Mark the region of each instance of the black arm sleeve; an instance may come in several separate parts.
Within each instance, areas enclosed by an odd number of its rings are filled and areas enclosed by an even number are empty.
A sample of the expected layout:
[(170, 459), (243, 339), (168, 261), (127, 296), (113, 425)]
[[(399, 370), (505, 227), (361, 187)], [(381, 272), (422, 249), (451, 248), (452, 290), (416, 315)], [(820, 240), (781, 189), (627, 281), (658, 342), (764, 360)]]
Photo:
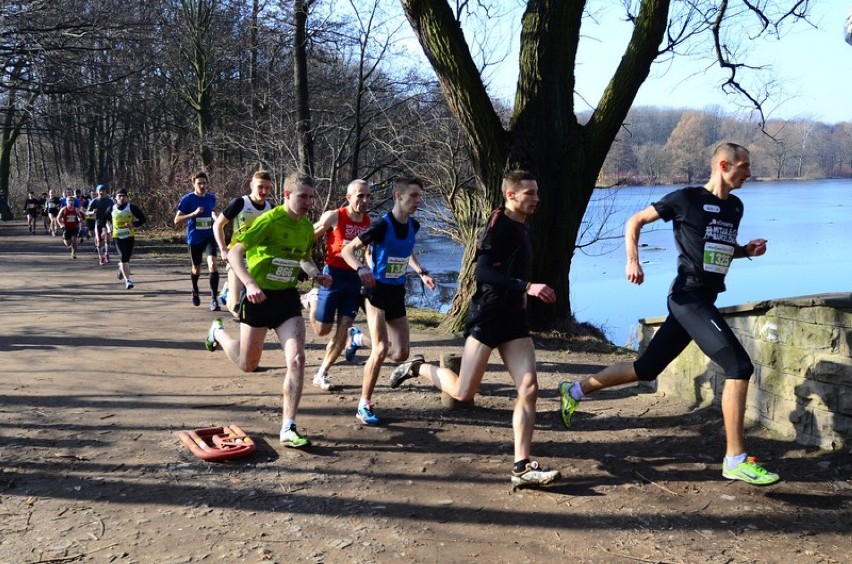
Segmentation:
[(131, 211), (136, 219), (133, 223), (134, 227), (139, 227), (146, 223), (147, 219), (141, 209), (133, 204), (130, 204), (131, 208)]

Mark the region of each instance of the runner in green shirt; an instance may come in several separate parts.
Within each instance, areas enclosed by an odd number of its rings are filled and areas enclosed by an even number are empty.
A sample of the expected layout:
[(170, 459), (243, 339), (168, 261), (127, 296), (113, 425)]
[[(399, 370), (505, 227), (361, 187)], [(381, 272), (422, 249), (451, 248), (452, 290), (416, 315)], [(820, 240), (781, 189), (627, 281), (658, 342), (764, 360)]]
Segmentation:
[(302, 175), (291, 175), (285, 180), (284, 203), (256, 219), (248, 230), (236, 236), (236, 242), (229, 252), (229, 263), (245, 287), (245, 296), (239, 305), (240, 335), (237, 340), (226, 333), (221, 319), (214, 320), (204, 345), (212, 352), (218, 347), (244, 372), (253, 372), (259, 364), (267, 331), (274, 330), (284, 351), (287, 370), (283, 385), (283, 417), (280, 440), (285, 446), (303, 448), (310, 445), (310, 441), (297, 430), (295, 419), (303, 387), (305, 356), (304, 352), (305, 326), (301, 313), (301, 305), (296, 287), (299, 271), (303, 270), (324, 287), (332, 284), (331, 276), (323, 275), (310, 257), (314, 239), (313, 225), (306, 216), (314, 202), (314, 184), (312, 178)]

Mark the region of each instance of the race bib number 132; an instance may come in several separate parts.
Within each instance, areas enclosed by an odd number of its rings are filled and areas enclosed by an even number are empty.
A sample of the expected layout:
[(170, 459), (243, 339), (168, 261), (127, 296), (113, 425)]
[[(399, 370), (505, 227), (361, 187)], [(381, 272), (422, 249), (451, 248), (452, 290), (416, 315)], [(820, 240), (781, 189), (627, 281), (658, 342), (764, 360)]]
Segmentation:
[(714, 273), (725, 274), (728, 272), (734, 253), (734, 246), (718, 243), (706, 242), (704, 248), (704, 259), (703, 263), (705, 271)]

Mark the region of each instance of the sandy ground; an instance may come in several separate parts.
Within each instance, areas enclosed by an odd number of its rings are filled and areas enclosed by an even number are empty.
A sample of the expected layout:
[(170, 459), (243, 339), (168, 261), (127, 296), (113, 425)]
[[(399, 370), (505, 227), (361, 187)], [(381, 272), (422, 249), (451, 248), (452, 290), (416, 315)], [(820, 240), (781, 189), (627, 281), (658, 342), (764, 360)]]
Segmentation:
[[(384, 370), (375, 398), (384, 426), (366, 429), (354, 419), (364, 357), (337, 365), (331, 375), (341, 389), (331, 394), (306, 385), (298, 422), (315, 444), (309, 451), (289, 450), (278, 443), (283, 355), (270, 335), (260, 372), (242, 375), (220, 352), (210, 353), (201, 345), (213, 313), (190, 305), (187, 261), (158, 258), (141, 250), (133, 262), (135, 289), (126, 292), (112, 265), (99, 268), (89, 245), (72, 261), (57, 238), (28, 235), (23, 222), (0, 223), (0, 362), (0, 562), (546, 562), (849, 562), (852, 551), (850, 452), (815, 452), (757, 429), (748, 430), (751, 449), (784, 477), (780, 484), (763, 488), (723, 480), (720, 474), (723, 439), (719, 414), (634, 388), (607, 391), (581, 405), (573, 431), (564, 430), (557, 415), (557, 382), (593, 372), (614, 360), (613, 356), (539, 350), (540, 395), (534, 453), (542, 463), (560, 470), (564, 479), (543, 490), (512, 490), (508, 478), (512, 455), (511, 413), (515, 391), (495, 354), (473, 410), (443, 411), (438, 394), (420, 380), (391, 391)], [(258, 443), (257, 451), (246, 459), (210, 464), (194, 457), (176, 438), (175, 431), (236, 423)], [(459, 340), (430, 331), (412, 335), (412, 349), (434, 360), (442, 351), (459, 352)], [(307, 334), (308, 380), (318, 366), (326, 342)]]

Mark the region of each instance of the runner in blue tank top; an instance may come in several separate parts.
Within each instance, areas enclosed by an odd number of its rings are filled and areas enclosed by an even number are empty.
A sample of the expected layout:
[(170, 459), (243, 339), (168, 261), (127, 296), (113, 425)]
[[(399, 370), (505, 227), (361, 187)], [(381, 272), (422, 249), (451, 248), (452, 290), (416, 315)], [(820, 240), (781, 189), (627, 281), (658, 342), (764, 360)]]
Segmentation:
[[(361, 282), (368, 292), (365, 304), (372, 345), (372, 352), (365, 366), (362, 385), (362, 394), (355, 416), (365, 425), (378, 425), (380, 421), (372, 407), (372, 396), (378, 376), (384, 361), (387, 357), (396, 362), (402, 362), (408, 359), (410, 338), (408, 321), (405, 306), (405, 277), (409, 265), (431, 291), (435, 289), (435, 282), (413, 254), (415, 240), (420, 224), (410, 216), (419, 208), (422, 201), (422, 182), (416, 178), (396, 180), (394, 191), (394, 204), (392, 210), (342, 249), (341, 255), (349, 266), (357, 272)], [(363, 265), (358, 256), (364, 246), (369, 246), (372, 267)]]

